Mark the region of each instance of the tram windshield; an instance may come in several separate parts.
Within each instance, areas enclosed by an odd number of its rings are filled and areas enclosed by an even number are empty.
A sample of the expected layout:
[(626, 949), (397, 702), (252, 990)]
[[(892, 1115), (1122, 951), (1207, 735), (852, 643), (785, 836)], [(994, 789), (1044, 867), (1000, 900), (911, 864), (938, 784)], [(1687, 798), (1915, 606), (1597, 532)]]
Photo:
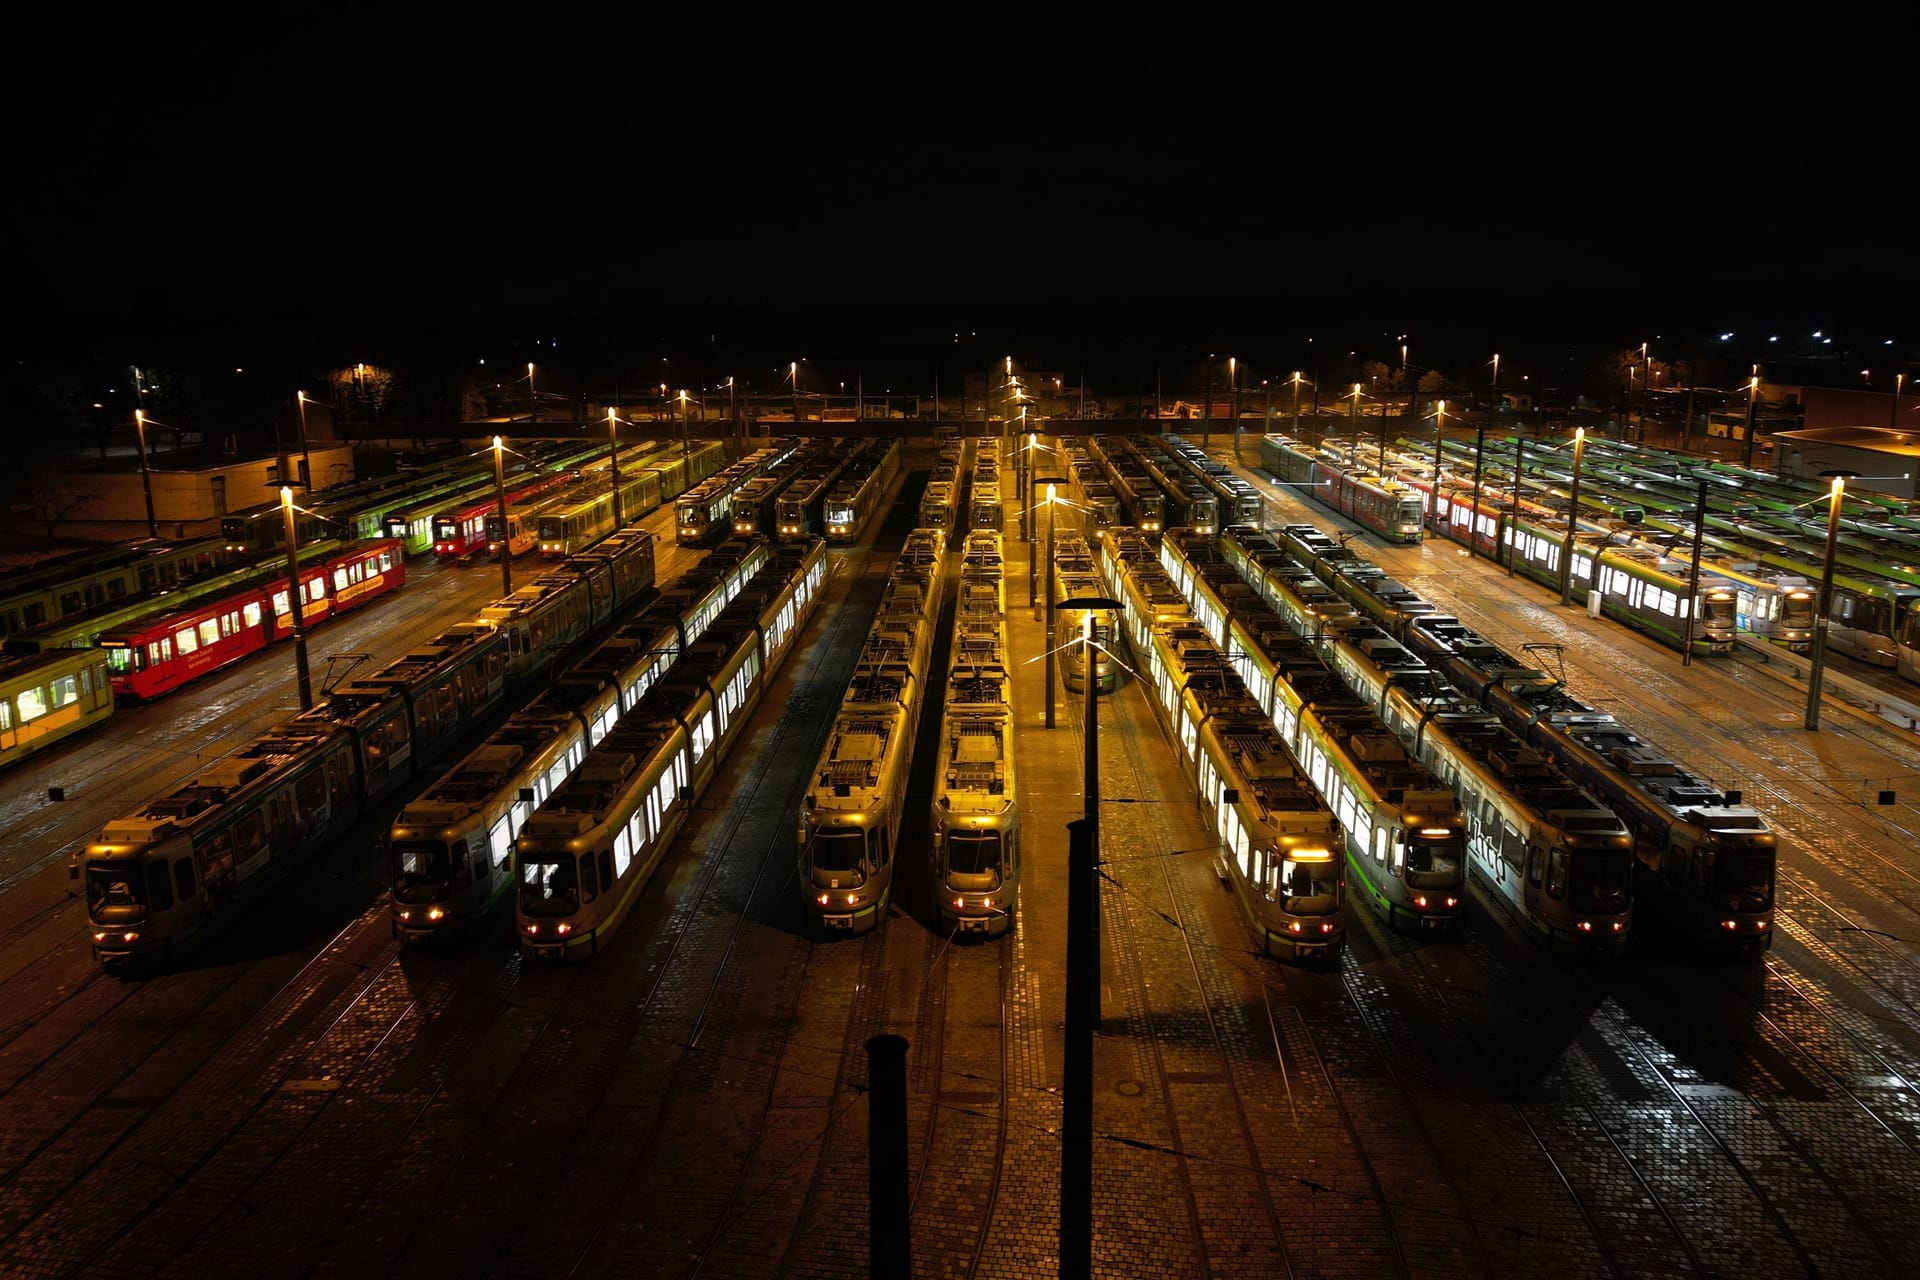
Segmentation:
[(825, 873), (831, 875), (851, 875), (859, 873), (862, 867), (865, 843), (863, 830), (857, 828), (829, 827), (815, 831), (811, 846), (811, 864), (816, 873)]
[(977, 877), (988, 876), (996, 886), (1001, 876), (1002, 844), (1000, 833), (996, 831), (957, 831), (948, 833), (946, 840), (949, 875)]
[(1813, 596), (1811, 592), (1793, 591), (1785, 594), (1782, 601), (1779, 621), (1784, 628), (1812, 628), (1814, 619)]
[(1570, 906), (1575, 912), (1604, 915), (1624, 913), (1630, 904), (1630, 869), (1626, 851), (1580, 853), (1573, 857), (1570, 875)]
[(1337, 910), (1339, 899), (1338, 869), (1335, 863), (1330, 859), (1313, 861), (1284, 860), (1281, 887), (1283, 903), (1288, 913), (1304, 915), (1331, 915)]
[(89, 864), (86, 871), (86, 886), (89, 918), (100, 923), (133, 921), (144, 917), (145, 887), (137, 864)]
[(435, 518), (434, 523), (434, 536), (437, 541), (445, 542), (458, 540), (459, 530), (455, 521), (447, 518)]
[(579, 908), (575, 860), (568, 856), (560, 856), (552, 860), (523, 858), (520, 906), (524, 913), (531, 916), (559, 916), (571, 914)]
[(1715, 889), (1715, 904), (1728, 911), (1762, 911), (1772, 907), (1775, 872), (1774, 855), (1770, 850), (1744, 850), (1720, 854), (1716, 864)]
[(445, 883), (451, 877), (451, 865), (446, 844), (436, 841), (396, 841), (392, 847), (396, 893)]
[(1711, 628), (1733, 628), (1736, 624), (1736, 602), (1732, 596), (1714, 594), (1706, 598), (1703, 612), (1705, 625)]
[(1460, 881), (1464, 834), (1449, 831), (1446, 835), (1433, 837), (1417, 837), (1409, 842), (1406, 853), (1406, 880), (1413, 888), (1442, 888)]

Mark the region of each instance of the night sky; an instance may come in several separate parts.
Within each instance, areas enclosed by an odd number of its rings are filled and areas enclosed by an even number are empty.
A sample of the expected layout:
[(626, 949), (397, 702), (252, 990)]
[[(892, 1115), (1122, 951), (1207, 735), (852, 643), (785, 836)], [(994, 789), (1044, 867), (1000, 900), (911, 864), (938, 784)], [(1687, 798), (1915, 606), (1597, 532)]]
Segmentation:
[(871, 50), (591, 28), (397, 33), (389, 20), (365, 15), (262, 36), (249, 47), (176, 27), (92, 31), (75, 50), (77, 81), (15, 138), (31, 243), (25, 292), (43, 348), (228, 340), (326, 348), (430, 329), (525, 327), (582, 315), (640, 339), (723, 326), (780, 344), (928, 344), (949, 328), (1087, 345), (1232, 342), (1241, 333), (1439, 333), (1466, 346), (1485, 341), (1633, 341), (1674, 326), (1912, 324), (1912, 135), (1901, 136), (1893, 84), (1872, 65), (1836, 71), (1802, 45), (1761, 66), (1714, 42), (1676, 51), (1671, 36), (1482, 45), (1460, 32), (1458, 53), (1376, 32), (1350, 54), (1317, 44), (1222, 39), (1171, 52), (1147, 29), (1099, 50), (1020, 30), (961, 49), (935, 40)]

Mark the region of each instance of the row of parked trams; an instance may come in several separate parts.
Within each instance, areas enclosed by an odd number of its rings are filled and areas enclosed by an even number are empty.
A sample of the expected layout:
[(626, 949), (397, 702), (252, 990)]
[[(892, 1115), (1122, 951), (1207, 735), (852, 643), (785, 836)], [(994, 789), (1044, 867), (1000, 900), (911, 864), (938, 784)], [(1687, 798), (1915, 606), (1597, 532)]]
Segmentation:
[[(1516, 662), (1308, 525), (1175, 526), (1156, 539), (1126, 519), (1113, 478), (1146, 475), (1099, 465), (1122, 450), (1108, 440), (1068, 456), (1091, 535), (1058, 539), (1058, 598), (1109, 594), (1123, 610), (1061, 620), (1063, 636), (1086, 627), (1098, 641), (1094, 679), (1104, 692), (1134, 669), (1216, 833), (1219, 868), (1268, 952), (1310, 958), (1344, 939), (1348, 885), (1397, 928), (1446, 933), (1460, 920), (1469, 870), (1556, 948), (1616, 952), (1633, 929), (1636, 897), (1698, 936), (1750, 951), (1770, 942), (1774, 840), (1760, 816), (1528, 664)], [(326, 702), (207, 768), (182, 788), (109, 826), (80, 858), (95, 949), (104, 959), (139, 957), (185, 946), (233, 916), (535, 677), (548, 687), (404, 808), (391, 830), (394, 928), (413, 941), (446, 936), (510, 895), (520, 944), (534, 956), (590, 955), (616, 929), (817, 602), (831, 532), (857, 539), (884, 507), (899, 447), (838, 449), (781, 441), (754, 470), (787, 478), (773, 487), (736, 474), (738, 506), (703, 510), (732, 537), (668, 592), (653, 591), (652, 539), (632, 529), (565, 558), (552, 574), (383, 671), (330, 691)], [(887, 914), (907, 823), (912, 747), (931, 700), (940, 717), (925, 838), (932, 914), (954, 931), (999, 934), (1014, 922), (1020, 863), (996, 441), (969, 460), (959, 441), (942, 450), (802, 799), (798, 831), (801, 894), (809, 918), (826, 931), (866, 930)], [(963, 540), (941, 683), (933, 674), (951, 538)], [(820, 529), (793, 532), (779, 497), (819, 482)], [(1191, 465), (1188, 510), (1240, 496)], [(1061, 649), (1066, 687), (1084, 689), (1082, 645)], [(561, 663), (568, 647), (613, 622), (618, 626), (586, 655)], [(1166, 441), (1161, 486), (1187, 451)]]
[[(1502, 437), (1477, 441), (1443, 440), (1437, 468), (1432, 446), (1329, 440), (1316, 444), (1274, 434), (1261, 442), (1262, 466), (1292, 491), (1338, 511), (1392, 541), (1411, 544), (1437, 534), (1558, 592), (1570, 542), (1569, 597), (1582, 604), (1597, 596), (1599, 612), (1676, 648), (1689, 643), (1709, 653), (1727, 653), (1741, 633), (1803, 653), (1811, 646), (1825, 553), (1828, 493), (1805, 483), (1670, 451), (1593, 437), (1584, 443), (1577, 515), (1569, 538), (1573, 452), (1568, 442)], [(1829, 645), (1832, 650), (1920, 682), (1920, 514), (1909, 514), (1907, 501), (1849, 487), (1838, 526)], [(1692, 608), (1695, 524), (1699, 523), (1699, 608)]]

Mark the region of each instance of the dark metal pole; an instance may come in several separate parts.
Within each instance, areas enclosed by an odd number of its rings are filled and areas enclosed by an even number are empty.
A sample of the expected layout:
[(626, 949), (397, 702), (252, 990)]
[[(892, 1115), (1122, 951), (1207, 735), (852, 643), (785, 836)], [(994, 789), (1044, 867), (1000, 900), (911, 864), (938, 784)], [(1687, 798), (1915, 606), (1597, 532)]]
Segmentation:
[(622, 527), (622, 516), (620, 498), (620, 482), (618, 466), (617, 425), (617, 410), (609, 407), (608, 414), (609, 440), (609, 456), (611, 479), (611, 493), (613, 529), (617, 533)]
[(1757, 374), (1750, 379), (1746, 411), (1745, 428), (1745, 444), (1743, 458), (1743, 467), (1751, 470), (1755, 443), (1754, 432), (1754, 413), (1758, 379)]
[[(1054, 728), (1054, 486), (1049, 481), (1046, 490), (1046, 661), (1043, 665), (1046, 670), (1046, 728)], [(1087, 668), (1087, 681), (1092, 684), (1092, 668)]]
[(909, 1222), (909, 1171), (907, 1125), (906, 1057), (909, 1041), (897, 1035), (879, 1034), (866, 1040), (869, 1071), (869, 1275), (876, 1280), (912, 1280)]
[[(504, 538), (507, 531), (507, 507), (504, 486), (504, 450), (502, 437), (494, 436), (496, 495), (497, 509)], [(502, 573), (502, 596), (512, 595), (511, 556), (505, 553), (506, 547), (503, 542), (503, 553), (500, 558)]]
[[(1098, 1026), (1099, 948), (1094, 928), (1097, 923), (1097, 838), (1092, 818), (1069, 821), (1069, 862), (1067, 968), (1062, 1090), (1062, 1133), (1058, 1243), (1060, 1280), (1086, 1280), (1091, 1276), (1093, 1097), (1093, 1039)], [(1090, 677), (1086, 685), (1090, 692), (1095, 684)]]
[(1832, 485), (1819, 603), (1819, 610), (1812, 644), (1805, 726), (1808, 730), (1817, 730), (1826, 644), (1830, 623), (1831, 599), (1839, 518), (1844, 494), (1844, 477), (1835, 476)]
[(304, 614), (300, 594), (301, 587), (297, 554), (297, 537), (291, 486), (283, 483), (281, 489), (285, 539), (287, 546), (287, 565), (289, 592), (289, 604), (292, 620), (298, 694), (302, 711), (311, 710), (314, 705), (304, 627)]
[(1293, 424), (1293, 439), (1299, 440), (1300, 390), (1301, 376), (1300, 371), (1295, 371), (1293, 375), (1293, 410), (1292, 414)]
[(306, 397), (303, 392), (297, 392), (298, 418), (300, 444), (303, 457), (303, 472), (300, 480), (311, 492), (313, 488), (311, 473), (311, 464), (305, 410)]
[(1683, 651), (1683, 666), (1690, 666), (1693, 649), (1694, 628), (1700, 613), (1700, 595), (1699, 580), (1707, 497), (1708, 482), (1703, 479), (1698, 482), (1697, 508), (1691, 555), (1688, 626)]
[(683, 462), (686, 466), (690, 475), (690, 453), (689, 404), (684, 388), (680, 394), (681, 420), (683, 440)]
[(1518, 547), (1518, 537), (1517, 520), (1520, 512), (1521, 486), (1523, 474), (1525, 438), (1516, 433), (1516, 459), (1513, 485), (1507, 518), (1508, 552), (1506, 561), (1507, 573), (1510, 578), (1514, 575), (1514, 563)]
[(1212, 356), (1210, 353), (1206, 361), (1205, 393), (1203, 419), (1203, 450), (1210, 446), (1210, 435), (1213, 375)]
[(150, 537), (157, 538), (157, 524), (151, 482), (151, 476), (144, 432), (145, 420), (143, 411), (136, 410), (135, 415), (137, 438), (148, 526)]
[(1579, 489), (1584, 441), (1584, 428), (1576, 428), (1572, 481), (1565, 542), (1562, 552), (1560, 570), (1561, 606), (1570, 604), (1571, 572), (1577, 527)]
[[(1478, 522), (1479, 517), (1482, 482), (1484, 442), (1486, 428), (1483, 423), (1476, 430), (1475, 469), (1472, 496), (1472, 523), (1469, 533), (1468, 546), (1470, 558), (1477, 554)], [(1497, 543), (1494, 551), (1497, 557)]]
[[(1441, 499), (1441, 485), (1443, 458), (1445, 399), (1438, 401), (1431, 500), (1429, 504), (1428, 523), (1437, 533), (1440, 520), (1439, 503)], [(1383, 477), (1388, 474), (1383, 453), (1381, 472)]]

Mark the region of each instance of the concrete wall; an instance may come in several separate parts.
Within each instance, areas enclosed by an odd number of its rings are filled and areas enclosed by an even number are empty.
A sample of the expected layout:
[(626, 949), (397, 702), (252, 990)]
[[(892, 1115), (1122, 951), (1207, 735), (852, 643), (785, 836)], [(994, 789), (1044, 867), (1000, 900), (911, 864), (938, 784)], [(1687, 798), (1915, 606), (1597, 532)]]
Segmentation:
[(1776, 443), (1776, 469), (1779, 474), (1796, 477), (1816, 485), (1828, 484), (1822, 473), (1833, 471), (1848, 471), (1856, 474), (1846, 482), (1849, 489), (1860, 488), (1908, 499), (1916, 497), (1916, 458), (1910, 453), (1890, 452), (1831, 442), (1795, 439), (1791, 436), (1782, 436)]

